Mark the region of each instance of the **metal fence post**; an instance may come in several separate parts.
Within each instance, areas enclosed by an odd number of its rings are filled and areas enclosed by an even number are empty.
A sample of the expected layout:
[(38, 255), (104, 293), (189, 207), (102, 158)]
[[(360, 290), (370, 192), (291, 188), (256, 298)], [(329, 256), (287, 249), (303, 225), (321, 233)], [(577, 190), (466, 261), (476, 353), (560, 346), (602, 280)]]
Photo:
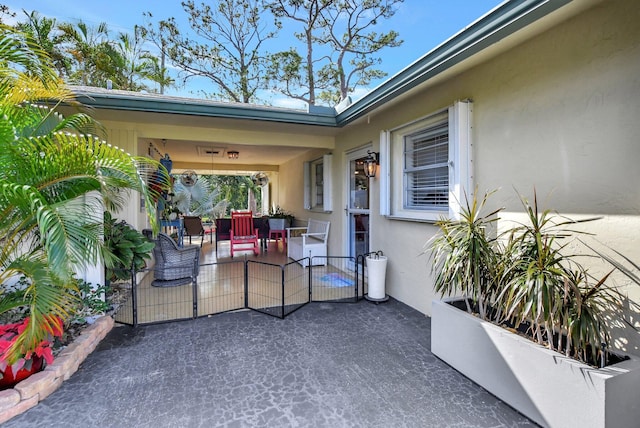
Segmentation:
[(138, 323), (137, 299), (136, 274), (136, 271), (134, 266), (132, 263), (131, 273), (131, 277), (132, 307), (133, 323), (133, 327), (137, 327)]

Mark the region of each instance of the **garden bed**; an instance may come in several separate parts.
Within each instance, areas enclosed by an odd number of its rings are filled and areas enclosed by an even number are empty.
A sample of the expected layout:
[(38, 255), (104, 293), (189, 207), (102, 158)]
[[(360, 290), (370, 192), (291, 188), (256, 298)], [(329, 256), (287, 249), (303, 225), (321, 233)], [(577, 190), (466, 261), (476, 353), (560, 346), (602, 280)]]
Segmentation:
[(113, 327), (114, 322), (112, 317), (105, 315), (95, 320), (92, 324), (80, 329), (68, 337), (73, 337), (72, 341), (56, 350), (57, 354), (53, 363), (40, 372), (33, 375), (17, 384), (12, 388), (0, 391), (0, 424), (33, 407), (60, 387), (64, 381), (70, 378), (72, 374), (76, 372), (81, 364)]

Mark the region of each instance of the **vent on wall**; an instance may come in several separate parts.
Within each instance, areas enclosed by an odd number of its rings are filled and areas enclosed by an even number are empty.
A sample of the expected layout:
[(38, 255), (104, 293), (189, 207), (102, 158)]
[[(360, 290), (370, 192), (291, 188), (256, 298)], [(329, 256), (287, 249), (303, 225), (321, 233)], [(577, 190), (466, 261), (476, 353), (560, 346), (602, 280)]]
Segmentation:
[(197, 150), (198, 156), (210, 158), (222, 158), (225, 153), (225, 147), (202, 146), (197, 146)]

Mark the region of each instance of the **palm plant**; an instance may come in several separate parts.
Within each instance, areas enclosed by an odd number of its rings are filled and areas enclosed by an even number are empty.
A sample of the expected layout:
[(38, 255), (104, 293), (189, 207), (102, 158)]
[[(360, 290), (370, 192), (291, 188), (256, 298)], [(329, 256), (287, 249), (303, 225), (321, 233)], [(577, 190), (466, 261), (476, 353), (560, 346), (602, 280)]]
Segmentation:
[(106, 80), (114, 74), (115, 65), (114, 58), (117, 54), (108, 38), (109, 32), (107, 24), (103, 22), (94, 27), (80, 20), (75, 25), (70, 23), (61, 23), (58, 27), (62, 33), (61, 39), (64, 43), (64, 48), (72, 58), (73, 69), (69, 77), (72, 82), (83, 85), (98, 86), (104, 86)]
[(17, 29), (30, 35), (35, 41), (51, 58), (58, 73), (62, 76), (68, 76), (70, 69), (70, 59), (61, 48), (62, 42), (62, 33), (58, 28), (57, 22), (55, 18), (49, 18), (41, 15), (36, 11), (27, 12), (23, 10), (23, 12), (26, 16), (26, 21), (17, 24)]
[(222, 216), (226, 210), (227, 204), (227, 200), (220, 200), (216, 202), (219, 196), (219, 191), (213, 186), (208, 178), (204, 176), (200, 176), (193, 186), (185, 186), (177, 179), (174, 185), (174, 196), (172, 201), (180, 211), (189, 215), (193, 215), (203, 217), (216, 218)]
[[(73, 96), (56, 74), (50, 57), (28, 36), (8, 27), (0, 26), (0, 161), (0, 293), (0, 312), (21, 306), (28, 308), (29, 323), (16, 341), (0, 359), (11, 363), (37, 346), (46, 336), (60, 327), (60, 318), (66, 318), (72, 305), (76, 282), (73, 278), (73, 271), (100, 261), (104, 249), (101, 237), (103, 210), (116, 211), (127, 202), (127, 194), (121, 189), (138, 191), (145, 201), (152, 228), (158, 230), (154, 209), (159, 194), (168, 188), (167, 174), (158, 174), (158, 163), (145, 158), (136, 158), (115, 147), (109, 145), (95, 136), (98, 126), (90, 116), (80, 113), (64, 117), (56, 110), (60, 103), (73, 103)], [(25, 276), (27, 285), (21, 293), (5, 295), (6, 286), (19, 276)], [(155, 186), (148, 185), (155, 179)]]
[(142, 81), (148, 78), (148, 75), (153, 72), (155, 64), (155, 59), (143, 46), (144, 41), (142, 28), (135, 25), (133, 36), (126, 33), (120, 33), (114, 47), (117, 54), (114, 56), (115, 66), (114, 82), (116, 88), (130, 91), (151, 90)]

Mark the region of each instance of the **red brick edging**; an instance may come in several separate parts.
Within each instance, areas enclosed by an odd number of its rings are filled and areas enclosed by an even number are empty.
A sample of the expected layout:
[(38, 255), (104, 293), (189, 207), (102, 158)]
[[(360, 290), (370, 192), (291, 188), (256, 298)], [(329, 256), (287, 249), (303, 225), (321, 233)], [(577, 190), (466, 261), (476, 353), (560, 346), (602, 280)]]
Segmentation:
[(60, 387), (65, 380), (78, 370), (79, 366), (113, 327), (115, 321), (109, 316), (102, 316), (86, 329), (69, 345), (58, 354), (52, 364), (47, 366), (44, 370), (31, 376), (15, 385), (13, 389), (0, 391), (0, 424), (33, 407)]

